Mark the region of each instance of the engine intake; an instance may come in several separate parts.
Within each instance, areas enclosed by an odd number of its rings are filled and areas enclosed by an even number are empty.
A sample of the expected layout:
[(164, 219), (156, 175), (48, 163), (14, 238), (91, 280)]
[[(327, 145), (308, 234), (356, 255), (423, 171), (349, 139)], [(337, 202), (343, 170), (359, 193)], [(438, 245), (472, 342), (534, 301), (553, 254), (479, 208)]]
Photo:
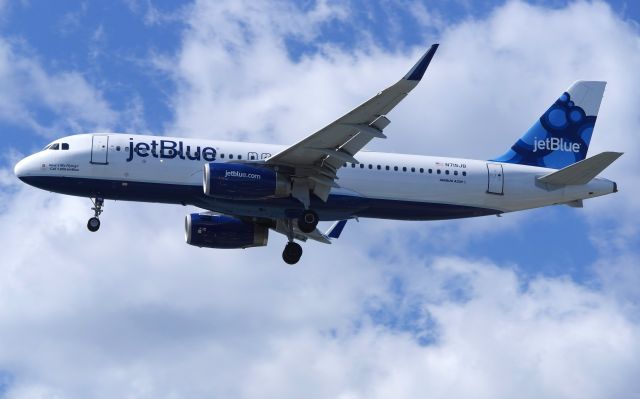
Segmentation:
[(267, 245), (268, 237), (268, 228), (257, 224), (245, 222), (241, 220), (229, 216), (194, 213), (186, 216), (185, 221), (185, 239), (188, 244), (200, 247), (230, 249), (256, 247)]
[(204, 193), (209, 196), (220, 198), (233, 199), (249, 199), (274, 198), (288, 197), (291, 193), (291, 182), (287, 176), (279, 174), (272, 169), (236, 163), (209, 163), (204, 165), (203, 184)]

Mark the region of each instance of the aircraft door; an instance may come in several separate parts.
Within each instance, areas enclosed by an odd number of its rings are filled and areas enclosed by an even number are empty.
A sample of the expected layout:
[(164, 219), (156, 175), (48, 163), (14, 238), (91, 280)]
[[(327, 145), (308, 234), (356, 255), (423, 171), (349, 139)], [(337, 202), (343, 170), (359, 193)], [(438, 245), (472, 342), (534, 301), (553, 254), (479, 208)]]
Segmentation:
[(109, 136), (105, 134), (93, 134), (92, 139), (91, 164), (100, 164), (104, 165), (108, 164), (108, 142)]
[(488, 175), (488, 184), (487, 193), (502, 195), (504, 194), (504, 178), (503, 167), (501, 164), (491, 163), (487, 163)]
[(255, 152), (249, 152), (247, 158), (249, 160), (258, 160), (258, 154)]

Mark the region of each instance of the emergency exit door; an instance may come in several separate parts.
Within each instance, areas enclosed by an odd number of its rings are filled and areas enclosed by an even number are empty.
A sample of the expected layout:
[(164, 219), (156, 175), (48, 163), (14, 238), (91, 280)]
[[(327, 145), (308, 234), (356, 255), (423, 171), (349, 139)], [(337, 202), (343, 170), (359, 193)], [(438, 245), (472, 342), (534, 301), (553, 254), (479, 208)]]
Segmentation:
[(108, 140), (109, 136), (102, 134), (97, 134), (92, 136), (92, 141), (91, 164), (108, 164)]
[(487, 163), (488, 175), (488, 184), (487, 193), (502, 195), (504, 194), (504, 179), (503, 166), (500, 164), (491, 163)]

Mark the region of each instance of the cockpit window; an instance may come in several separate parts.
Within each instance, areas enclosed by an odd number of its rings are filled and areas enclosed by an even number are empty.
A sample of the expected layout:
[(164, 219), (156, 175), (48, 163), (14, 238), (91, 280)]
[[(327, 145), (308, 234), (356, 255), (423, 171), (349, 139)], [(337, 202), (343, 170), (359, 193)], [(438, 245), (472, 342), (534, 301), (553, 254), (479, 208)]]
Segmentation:
[(49, 148), (49, 149), (54, 150), (58, 150), (59, 148), (59, 143), (56, 143), (52, 144)]
[(62, 143), (61, 148), (63, 150), (69, 150), (69, 144), (67, 143)]

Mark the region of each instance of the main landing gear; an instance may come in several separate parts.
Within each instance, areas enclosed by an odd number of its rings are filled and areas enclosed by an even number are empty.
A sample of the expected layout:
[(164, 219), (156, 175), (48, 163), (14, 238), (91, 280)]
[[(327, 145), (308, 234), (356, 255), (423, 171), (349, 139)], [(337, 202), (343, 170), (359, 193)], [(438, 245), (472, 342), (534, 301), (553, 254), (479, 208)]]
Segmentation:
[(296, 264), (300, 260), (303, 251), (301, 246), (295, 242), (291, 241), (286, 244), (282, 256), (286, 264), (292, 265)]
[(100, 223), (99, 216), (103, 212), (102, 208), (104, 205), (104, 199), (100, 198), (94, 198), (96, 199), (91, 199), (93, 203), (94, 207), (90, 209), (94, 210), (94, 217), (92, 217), (88, 220), (87, 225), (88, 230), (92, 232), (96, 232), (100, 227)]
[(292, 265), (296, 264), (300, 260), (303, 251), (301, 246), (298, 243), (294, 242), (294, 223), (297, 223), (297, 226), (300, 231), (307, 234), (313, 232), (316, 228), (319, 221), (319, 217), (317, 213), (311, 210), (307, 209), (297, 219), (288, 219), (287, 224), (288, 234), (287, 232), (288, 242), (285, 247), (282, 255), (283, 259), (287, 264)]
[(288, 241), (283, 251), (282, 256), (284, 262), (290, 265), (296, 264), (300, 260), (303, 251), (301, 245), (294, 241), (294, 227), (295, 219), (288, 219), (285, 221), (286, 225), (286, 230)]

